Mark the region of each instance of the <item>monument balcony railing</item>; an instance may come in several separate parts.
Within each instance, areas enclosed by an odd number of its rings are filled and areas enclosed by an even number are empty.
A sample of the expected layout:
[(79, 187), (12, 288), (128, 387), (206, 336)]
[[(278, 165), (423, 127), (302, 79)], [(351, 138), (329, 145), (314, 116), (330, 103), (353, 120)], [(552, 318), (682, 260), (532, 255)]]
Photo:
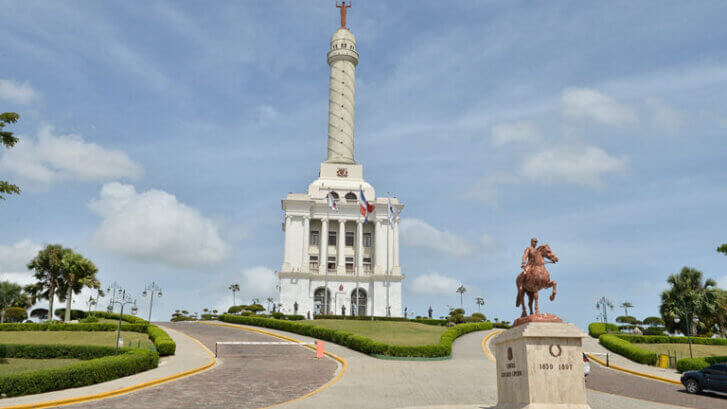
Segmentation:
[(310, 262), (309, 265), (309, 271), (313, 272), (317, 272), (319, 269), (319, 263), (315, 262)]
[(362, 269), (362, 273), (365, 274), (372, 274), (373, 272), (372, 266), (370, 265), (363, 265)]

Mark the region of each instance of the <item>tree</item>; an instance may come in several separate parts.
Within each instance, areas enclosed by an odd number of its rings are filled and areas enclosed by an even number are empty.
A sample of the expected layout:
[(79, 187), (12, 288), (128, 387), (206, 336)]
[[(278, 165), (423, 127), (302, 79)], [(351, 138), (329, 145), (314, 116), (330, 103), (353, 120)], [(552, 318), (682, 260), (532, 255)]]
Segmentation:
[(96, 266), (89, 260), (79, 254), (69, 250), (64, 253), (62, 261), (63, 266), (61, 279), (59, 283), (59, 300), (66, 302), (64, 321), (71, 321), (71, 304), (73, 294), (78, 294), (86, 287), (99, 290), (101, 286), (100, 282), (96, 277), (98, 270)]
[(260, 299), (258, 298), (253, 298), (252, 300), (252, 304), (260, 304)]
[(727, 243), (723, 244), (717, 248), (717, 251), (722, 253), (726, 255), (727, 255)]
[(271, 305), (274, 301), (275, 300), (271, 297), (267, 297), (266, 300), (268, 306), (267, 310), (270, 311)]
[(621, 308), (624, 308), (625, 312), (625, 316), (628, 316), (628, 308), (633, 308), (633, 304), (627, 300), (620, 305)]
[(69, 251), (58, 244), (52, 244), (39, 251), (38, 255), (26, 266), (29, 270), (35, 270), (34, 277), (37, 282), (29, 285), (25, 287), (25, 291), (29, 294), (33, 303), (41, 299), (47, 299), (49, 302), (49, 319), (52, 319), (53, 305), (55, 294), (63, 275), (63, 265), (62, 261), (64, 252)]
[(27, 319), (28, 315), (26, 310), (22, 308), (18, 307), (8, 307), (3, 311), (5, 322), (12, 323), (21, 323)]
[(0, 323), (4, 323), (5, 319), (6, 309), (10, 307), (15, 307), (19, 303), (23, 301), (24, 296), (20, 285), (7, 281), (0, 281)]
[(461, 302), (461, 308), (463, 308), (463, 295), (466, 291), (466, 289), (463, 285), (459, 285), (461, 286), (455, 291), (460, 294)]
[(605, 297), (601, 297), (598, 301), (597, 300), (596, 309), (603, 311), (601, 313), (605, 324), (609, 323), (608, 322), (607, 314), (607, 310), (609, 307), (613, 311), (614, 307), (610, 300), (608, 299), (604, 296)]
[[(707, 279), (703, 281), (703, 273), (693, 268), (683, 267), (679, 273), (670, 275), (666, 281), (671, 287), (661, 293), (661, 300), (660, 313), (665, 323), (667, 330), (671, 332), (679, 331), (695, 335), (708, 332), (710, 327), (706, 326), (715, 314), (717, 294), (714, 290), (716, 283), (714, 279)], [(679, 318), (679, 323), (675, 322), (675, 318)]]
[[(7, 112), (0, 114), (0, 142), (7, 148), (13, 147), (19, 140), (17, 137), (13, 136), (13, 133), (8, 131), (3, 130), (6, 125), (15, 123), (19, 120), (19, 116), (17, 113)], [(6, 181), (0, 180), (0, 199), (5, 199), (4, 194), (20, 194), (20, 188), (16, 185), (10, 183)]]
[(664, 325), (664, 321), (659, 317), (653, 316), (649, 316), (651, 317), (647, 317), (643, 320), (643, 324), (651, 326), (662, 326)]
[(478, 306), (478, 312), (481, 312), (481, 305), (482, 307), (485, 303), (485, 301), (483, 297), (477, 297), (476, 299), (476, 303)]
[(235, 293), (240, 291), (240, 288), (239, 284), (232, 284), (227, 288), (232, 291), (233, 299), (233, 306), (236, 305), (235, 294)]

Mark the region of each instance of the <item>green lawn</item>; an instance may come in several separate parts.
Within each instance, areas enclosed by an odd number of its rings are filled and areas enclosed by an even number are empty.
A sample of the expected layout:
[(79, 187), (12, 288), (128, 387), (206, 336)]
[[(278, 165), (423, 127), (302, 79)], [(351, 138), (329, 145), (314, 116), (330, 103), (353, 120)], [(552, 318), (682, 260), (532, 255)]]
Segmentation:
[(438, 344), (441, 336), (446, 331), (445, 327), (408, 322), (386, 321), (337, 320), (316, 320), (300, 321), (301, 323), (322, 327), (344, 331), (369, 338), (375, 341), (395, 345), (419, 345)]
[[(673, 356), (675, 351), (678, 359), (689, 357), (689, 344), (684, 344), (666, 343), (652, 344), (638, 343), (633, 345), (635, 345), (641, 348), (661, 354), (670, 354)], [(711, 356), (727, 356), (727, 345), (712, 345), (692, 344), (692, 349), (694, 357)]]
[[(116, 341), (116, 331), (102, 332), (60, 331), (0, 331), (0, 344), (59, 344), (82, 345), (99, 345), (114, 346)], [(153, 346), (153, 344), (149, 339), (147, 334), (141, 333), (121, 331), (121, 336), (124, 340), (124, 346), (137, 347), (137, 345), (143, 348)]]
[(40, 369), (44, 369), (61, 367), (81, 360), (76, 359), (33, 359), (6, 358), (0, 358), (0, 376)]

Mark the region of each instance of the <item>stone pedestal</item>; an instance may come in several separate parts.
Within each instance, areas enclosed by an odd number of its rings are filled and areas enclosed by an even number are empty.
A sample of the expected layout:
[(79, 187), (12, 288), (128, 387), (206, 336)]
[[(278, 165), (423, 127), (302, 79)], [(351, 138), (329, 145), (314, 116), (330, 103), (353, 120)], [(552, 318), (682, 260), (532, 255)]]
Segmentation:
[(582, 353), (582, 338), (586, 335), (572, 324), (549, 322), (529, 322), (510, 329), (501, 334), (495, 339), (497, 367), (498, 399), (497, 409), (590, 409), (587, 403)]

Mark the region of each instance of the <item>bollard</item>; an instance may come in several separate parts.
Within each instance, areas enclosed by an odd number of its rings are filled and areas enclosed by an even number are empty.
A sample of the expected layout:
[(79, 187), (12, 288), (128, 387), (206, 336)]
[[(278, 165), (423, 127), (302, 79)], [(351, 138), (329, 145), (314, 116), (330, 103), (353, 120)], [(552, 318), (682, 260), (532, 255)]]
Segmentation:
[(316, 340), (316, 358), (320, 359), (324, 357), (324, 341)]
[(606, 366), (608, 367), (610, 366), (609, 359), (609, 355), (610, 354), (606, 353)]

